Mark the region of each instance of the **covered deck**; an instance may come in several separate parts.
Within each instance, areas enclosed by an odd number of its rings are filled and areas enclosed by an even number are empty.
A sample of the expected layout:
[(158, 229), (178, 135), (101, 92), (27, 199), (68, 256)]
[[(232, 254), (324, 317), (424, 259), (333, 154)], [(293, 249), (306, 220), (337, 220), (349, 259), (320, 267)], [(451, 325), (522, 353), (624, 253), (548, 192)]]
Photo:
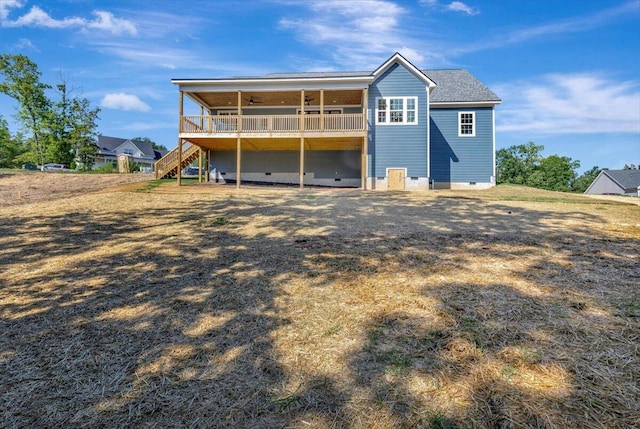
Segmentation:
[[(305, 160), (305, 151), (361, 151), (361, 187), (366, 187), (366, 176), (368, 88), (372, 76), (353, 76), (342, 78), (311, 77), (300, 78), (277, 77), (206, 80), (173, 80), (179, 87), (179, 138), (176, 158), (180, 165), (183, 144), (187, 142), (205, 151), (209, 160), (212, 151), (236, 151), (236, 186), (240, 187), (242, 180), (242, 151), (299, 151), (299, 185), (304, 188)], [(185, 99), (191, 101), (200, 114), (186, 113)]]

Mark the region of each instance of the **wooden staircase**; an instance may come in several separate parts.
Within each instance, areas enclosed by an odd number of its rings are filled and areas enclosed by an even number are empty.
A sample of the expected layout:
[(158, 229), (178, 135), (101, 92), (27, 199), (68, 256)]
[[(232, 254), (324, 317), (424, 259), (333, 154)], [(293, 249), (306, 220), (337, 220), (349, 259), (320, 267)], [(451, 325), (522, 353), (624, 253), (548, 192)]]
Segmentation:
[[(172, 178), (177, 176), (178, 168), (178, 146), (156, 162), (154, 166), (155, 178), (157, 179)], [(182, 145), (182, 157), (180, 169), (187, 167), (192, 162), (199, 157), (200, 149), (199, 147), (188, 142)]]

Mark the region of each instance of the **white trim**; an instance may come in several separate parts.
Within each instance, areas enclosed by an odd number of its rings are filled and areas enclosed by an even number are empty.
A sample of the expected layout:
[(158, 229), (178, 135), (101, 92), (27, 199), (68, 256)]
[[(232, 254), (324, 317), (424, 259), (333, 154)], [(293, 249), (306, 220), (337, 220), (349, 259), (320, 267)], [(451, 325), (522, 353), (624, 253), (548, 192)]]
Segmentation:
[[(459, 111), (458, 114), (458, 137), (475, 137), (476, 135), (476, 112), (474, 111)], [(470, 134), (463, 134), (462, 131), (462, 115), (467, 115), (469, 114), (473, 115), (472, 116), (472, 123), (471, 121), (472, 133)], [(467, 125), (469, 124), (464, 124)]]
[(226, 109), (228, 110), (217, 110), (216, 112), (216, 116), (237, 116), (237, 109), (232, 110)]
[(431, 167), (430, 158), (430, 144), (431, 146), (430, 139), (431, 134), (430, 123), (430, 105), (429, 101), (430, 97), (430, 90), (426, 90), (427, 101), (426, 106), (427, 112), (426, 112), (427, 138), (427, 178), (428, 182), (431, 179), (430, 174)]
[(492, 138), (493, 160), (493, 183), (497, 185), (496, 157), (496, 139), (495, 118), (495, 110), (496, 109), (492, 108)]
[[(376, 97), (375, 102), (374, 117), (376, 125), (387, 126), (410, 125), (419, 125), (418, 96), (387, 96), (385, 97)], [(390, 122), (391, 105), (390, 100), (394, 99), (403, 99), (402, 114), (402, 122)], [(383, 98), (386, 102), (385, 116), (386, 122), (379, 122), (379, 102)], [(407, 122), (407, 113), (412, 110), (414, 113), (414, 122)], [(408, 100), (414, 100), (415, 109), (407, 110)]]
[(176, 79), (172, 80), (173, 84), (178, 85), (180, 91), (187, 93), (208, 92), (212, 93), (221, 92), (251, 91), (255, 92), (262, 91), (298, 91), (303, 90), (307, 91), (312, 90), (361, 90), (368, 87), (374, 80), (374, 76), (363, 76), (365, 77), (323, 78), (276, 79), (271, 78), (259, 79), (202, 79), (188, 80)]
[(408, 177), (407, 172), (407, 168), (405, 167), (387, 167), (385, 173), (386, 174), (385, 177), (388, 178), (388, 172), (390, 169), (399, 170), (404, 170), (405, 175), (405, 179)]
[(374, 80), (374, 77), (370, 75), (365, 75), (361, 76), (349, 76), (339, 77), (335, 76), (319, 77), (307, 77), (285, 78), (236, 78), (202, 79), (194, 78), (196, 79), (171, 79), (172, 84), (185, 85), (195, 85), (216, 83), (232, 85), (240, 83), (244, 84), (259, 83), (261, 84), (269, 82), (276, 83), (307, 82), (364, 82), (370, 82)]
[(372, 75), (376, 78), (382, 74), (391, 67), (394, 63), (398, 63), (402, 65), (419, 79), (427, 84), (428, 88), (432, 88), (436, 86), (435, 82), (434, 82), (425, 74), (400, 54), (397, 52), (393, 55), (373, 72)]
[(477, 102), (432, 102), (431, 106), (435, 108), (454, 108), (465, 107), (469, 108), (476, 107), (492, 107), (496, 105), (501, 104), (501, 101), (481, 101)]

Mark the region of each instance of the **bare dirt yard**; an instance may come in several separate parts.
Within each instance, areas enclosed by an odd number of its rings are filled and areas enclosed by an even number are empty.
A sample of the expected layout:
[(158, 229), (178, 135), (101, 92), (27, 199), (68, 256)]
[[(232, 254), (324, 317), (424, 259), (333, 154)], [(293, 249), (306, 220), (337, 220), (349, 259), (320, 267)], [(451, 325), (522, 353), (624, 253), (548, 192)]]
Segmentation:
[(112, 187), (128, 183), (137, 183), (151, 180), (154, 176), (150, 174), (77, 174), (71, 173), (33, 172), (11, 171), (5, 170), (0, 172), (0, 202), (2, 206), (18, 205), (33, 202), (39, 202), (65, 198), (95, 192), (101, 192)]
[(501, 186), (488, 191), (400, 193), (249, 187), (238, 191), (231, 187), (150, 182), (44, 201), (27, 200), (0, 209), (0, 426), (8, 428), (76, 427), (427, 428), (625, 428), (640, 427), (640, 206), (523, 188)]

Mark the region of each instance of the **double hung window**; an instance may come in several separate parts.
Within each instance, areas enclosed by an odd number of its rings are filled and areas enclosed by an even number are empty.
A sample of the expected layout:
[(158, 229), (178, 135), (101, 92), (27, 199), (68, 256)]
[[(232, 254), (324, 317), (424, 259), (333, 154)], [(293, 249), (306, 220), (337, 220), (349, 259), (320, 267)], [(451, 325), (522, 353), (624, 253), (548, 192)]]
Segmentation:
[(475, 112), (458, 112), (458, 132), (459, 137), (475, 137)]

